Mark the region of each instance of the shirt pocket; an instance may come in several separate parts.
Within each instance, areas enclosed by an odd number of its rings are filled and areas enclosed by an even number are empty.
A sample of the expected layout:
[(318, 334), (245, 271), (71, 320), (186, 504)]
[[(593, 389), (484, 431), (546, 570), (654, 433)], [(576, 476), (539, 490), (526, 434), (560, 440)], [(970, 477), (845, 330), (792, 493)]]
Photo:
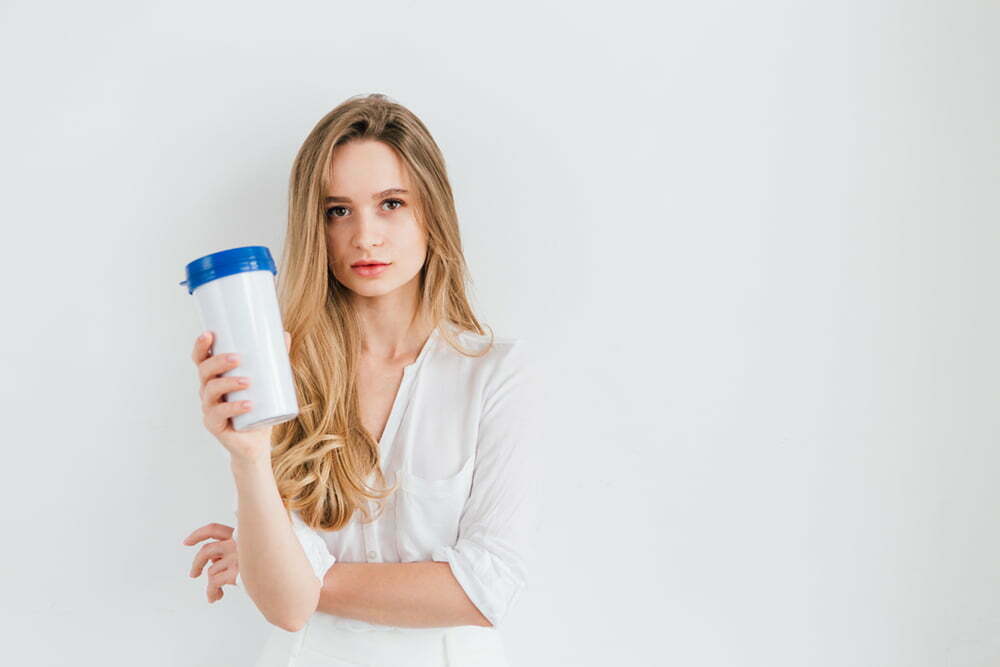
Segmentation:
[(399, 483), (395, 505), (397, 547), (401, 562), (429, 560), (435, 548), (442, 545), (454, 545), (458, 538), (459, 522), (470, 492), (474, 466), (474, 454), (470, 454), (458, 473), (449, 477), (438, 479), (430, 479), (416, 475), (404, 469), (398, 471)]

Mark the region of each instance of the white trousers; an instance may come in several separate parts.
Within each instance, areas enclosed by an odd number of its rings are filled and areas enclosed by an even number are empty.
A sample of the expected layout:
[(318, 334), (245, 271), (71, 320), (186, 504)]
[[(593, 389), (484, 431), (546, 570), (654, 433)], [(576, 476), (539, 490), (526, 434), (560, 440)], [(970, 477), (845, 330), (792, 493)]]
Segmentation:
[(499, 632), (494, 627), (460, 626), (440, 628), (402, 628), (390, 630), (353, 630), (336, 625), (336, 618), (317, 612), (301, 631), (290, 633), (274, 626), (254, 667), (509, 667)]

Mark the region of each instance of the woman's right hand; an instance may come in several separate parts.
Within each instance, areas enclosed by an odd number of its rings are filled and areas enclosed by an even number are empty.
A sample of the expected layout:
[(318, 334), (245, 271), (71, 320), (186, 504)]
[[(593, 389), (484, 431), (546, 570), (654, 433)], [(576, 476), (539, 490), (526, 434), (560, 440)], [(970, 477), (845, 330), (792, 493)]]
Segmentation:
[[(215, 335), (208, 330), (195, 340), (192, 358), (197, 367), (200, 384), (199, 395), (201, 399), (204, 425), (230, 453), (231, 457), (238, 457), (244, 460), (257, 460), (260, 456), (270, 456), (272, 426), (243, 432), (236, 431), (233, 427), (230, 418), (250, 411), (249, 401), (230, 402), (221, 400), (225, 394), (247, 388), (252, 383), (252, 378), (221, 375), (239, 365), (239, 354), (209, 354)], [(285, 331), (286, 349), (290, 348), (290, 333)]]

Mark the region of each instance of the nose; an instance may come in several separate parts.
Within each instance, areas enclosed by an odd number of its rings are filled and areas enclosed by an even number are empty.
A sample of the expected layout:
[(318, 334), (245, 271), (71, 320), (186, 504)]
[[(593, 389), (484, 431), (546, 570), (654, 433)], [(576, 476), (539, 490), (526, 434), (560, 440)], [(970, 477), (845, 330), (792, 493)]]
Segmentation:
[(357, 215), (357, 226), (353, 238), (354, 245), (358, 248), (367, 248), (381, 245), (382, 241), (382, 233), (379, 222), (376, 217), (366, 212), (362, 212)]

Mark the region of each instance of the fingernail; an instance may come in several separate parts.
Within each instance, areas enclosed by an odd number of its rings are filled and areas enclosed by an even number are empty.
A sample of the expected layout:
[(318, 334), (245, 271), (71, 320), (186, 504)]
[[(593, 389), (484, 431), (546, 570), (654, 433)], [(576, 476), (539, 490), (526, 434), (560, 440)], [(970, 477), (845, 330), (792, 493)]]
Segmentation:
[(229, 354), (231, 355), (227, 355), (226, 360), (230, 362), (235, 362), (238, 360), (238, 356), (235, 354)]

